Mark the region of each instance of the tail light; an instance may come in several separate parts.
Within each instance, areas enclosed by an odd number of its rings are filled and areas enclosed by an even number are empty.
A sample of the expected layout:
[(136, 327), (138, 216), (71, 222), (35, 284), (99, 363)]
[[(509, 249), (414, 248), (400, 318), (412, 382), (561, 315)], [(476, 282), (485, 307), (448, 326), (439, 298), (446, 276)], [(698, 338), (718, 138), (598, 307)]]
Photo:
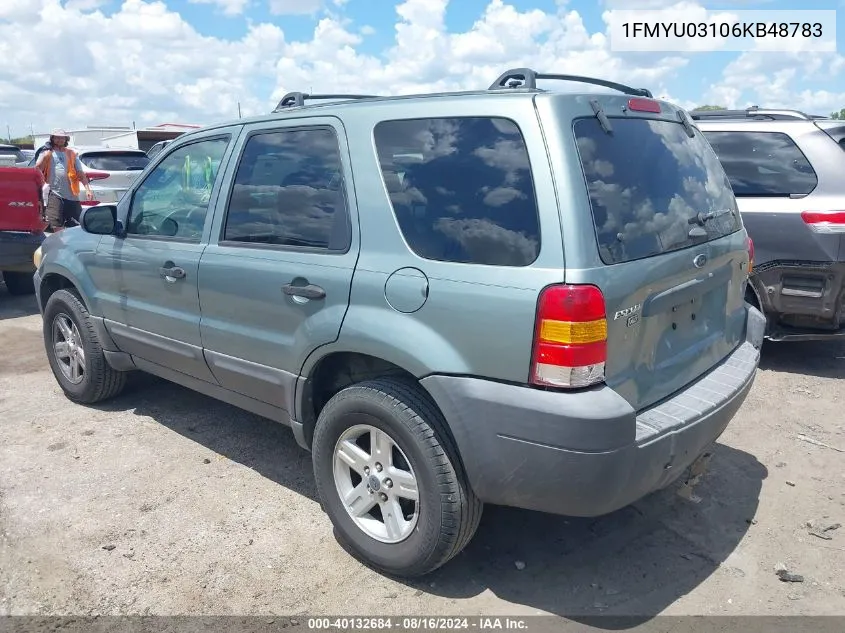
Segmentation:
[(555, 285), (544, 288), (539, 299), (536, 320), (530, 378), (533, 385), (566, 388), (579, 388), (602, 382), (605, 377), (605, 364), (607, 356), (607, 329), (605, 299), (599, 288), (591, 285)]
[(815, 232), (826, 234), (834, 234), (845, 233), (845, 211), (805, 211), (801, 213), (802, 220)]
[(85, 200), (87, 201), (82, 201), (80, 202), (81, 206), (86, 207), (91, 207), (100, 204), (100, 202), (98, 201), (89, 201)]
[(103, 180), (109, 178), (110, 174), (108, 172), (96, 171), (89, 171), (85, 173), (89, 181), (99, 180)]
[(748, 273), (750, 275), (753, 269), (755, 251), (754, 250), (754, 245), (753, 240), (749, 237), (747, 237), (747, 247), (749, 256)]

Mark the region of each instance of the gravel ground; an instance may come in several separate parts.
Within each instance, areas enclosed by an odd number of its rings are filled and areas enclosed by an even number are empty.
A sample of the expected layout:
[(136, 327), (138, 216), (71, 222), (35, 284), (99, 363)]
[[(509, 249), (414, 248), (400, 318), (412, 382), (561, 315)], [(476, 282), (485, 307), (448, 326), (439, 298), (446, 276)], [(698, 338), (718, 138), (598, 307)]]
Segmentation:
[[(0, 287), (0, 615), (188, 614), (337, 615), (465, 614), (520, 615), (550, 613), (576, 620), (587, 615), (788, 614), (845, 615), (845, 527), (824, 531), (825, 524), (845, 523), (845, 453), (803, 441), (798, 434), (845, 450), (845, 343), (767, 344), (754, 390), (718, 444), (709, 472), (697, 489), (699, 504), (682, 499), (672, 488), (599, 520), (572, 519), (488, 506), (477, 535), (467, 549), (449, 565), (421, 581), (403, 584), (365, 569), (340, 548), (316, 498), (308, 454), (297, 447), (288, 429), (155, 378), (139, 376), (119, 399), (94, 408), (75, 406), (63, 397), (49, 370), (40, 333), (41, 321), (32, 298), (13, 298)], [(781, 563), (804, 582), (782, 582), (774, 571)], [(811, 535), (806, 522), (812, 521), (820, 535)]]

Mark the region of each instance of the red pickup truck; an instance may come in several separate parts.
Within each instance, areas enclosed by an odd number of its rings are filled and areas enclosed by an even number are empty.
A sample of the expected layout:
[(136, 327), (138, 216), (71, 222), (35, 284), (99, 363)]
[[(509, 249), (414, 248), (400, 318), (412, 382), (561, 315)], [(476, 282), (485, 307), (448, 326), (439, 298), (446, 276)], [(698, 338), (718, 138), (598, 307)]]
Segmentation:
[(43, 177), (38, 169), (26, 167), (0, 167), (0, 270), (9, 293), (15, 295), (33, 294), (33, 275), (35, 269), (32, 256), (44, 239), (47, 223), (44, 218), (42, 192)]

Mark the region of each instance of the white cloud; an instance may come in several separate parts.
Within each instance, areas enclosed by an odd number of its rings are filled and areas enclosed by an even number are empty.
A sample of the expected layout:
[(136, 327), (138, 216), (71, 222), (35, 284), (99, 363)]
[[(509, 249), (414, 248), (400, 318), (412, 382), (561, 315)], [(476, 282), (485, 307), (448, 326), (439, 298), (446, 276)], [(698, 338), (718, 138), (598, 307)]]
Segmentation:
[[(794, 108), (813, 114), (828, 114), (845, 106), (845, 88), (841, 81), (845, 68), (845, 56), (834, 53), (803, 53), (791, 52), (777, 53), (745, 52), (725, 67), (721, 81), (710, 86), (702, 101), (712, 105), (720, 105), (730, 108), (742, 108), (750, 106)], [(807, 81), (817, 83), (825, 88), (812, 89), (805, 86)]]
[(67, 0), (65, 6), (70, 9), (81, 11), (88, 11), (97, 9), (106, 4), (109, 0)]
[[(66, 6), (59, 0), (0, 0), (0, 106), (15, 134), (57, 126), (155, 124), (167, 121), (206, 123), (236, 118), (238, 101), (245, 115), (269, 112), (286, 92), (296, 90), (398, 94), (486, 87), (506, 68), (526, 66), (549, 72), (592, 74), (638, 87), (646, 87), (662, 97), (677, 94), (673, 85), (688, 64), (689, 55), (670, 53), (612, 53), (606, 31), (589, 31), (579, 13), (560, 0), (555, 14), (536, 9), (518, 10), (504, 0), (493, 0), (466, 32), (449, 33), (445, 21), (447, 0), (405, 0), (396, 7), (395, 41), (380, 55), (361, 53), (362, 38), (374, 32), (368, 26), (351, 24), (330, 14), (319, 20), (311, 38), (291, 42), (277, 24), (250, 23), (245, 35), (233, 41), (202, 35), (162, 0), (124, 0), (115, 13), (108, 16), (93, 9), (94, 0), (74, 0)], [(724, 78), (710, 86), (703, 102), (737, 105), (745, 102), (813, 104), (812, 111), (842, 108), (842, 78), (845, 62), (841, 55), (810, 53), (783, 55), (775, 53), (745, 53), (726, 68)], [(340, 0), (191, 0), (212, 3), (231, 15), (258, 4), (289, 12), (308, 13), (344, 3)], [(545, 86), (569, 90), (586, 86), (558, 82), (540, 82)], [(653, 0), (644, 3), (656, 7), (679, 4)], [(670, 99), (689, 109), (700, 104)], [(802, 79), (818, 80), (813, 91)], [(697, 10), (688, 0), (683, 6)]]
[(36, 22), (39, 18), (40, 11), (48, 6), (58, 7), (58, 0), (3, 0), (0, 4), (0, 20), (5, 20), (11, 23), (17, 23), (23, 25), (27, 25)]
[(239, 15), (243, 13), (250, 1), (251, 0), (188, 0), (189, 3), (194, 4), (208, 4), (215, 5), (221, 9), (224, 15), (229, 16)]

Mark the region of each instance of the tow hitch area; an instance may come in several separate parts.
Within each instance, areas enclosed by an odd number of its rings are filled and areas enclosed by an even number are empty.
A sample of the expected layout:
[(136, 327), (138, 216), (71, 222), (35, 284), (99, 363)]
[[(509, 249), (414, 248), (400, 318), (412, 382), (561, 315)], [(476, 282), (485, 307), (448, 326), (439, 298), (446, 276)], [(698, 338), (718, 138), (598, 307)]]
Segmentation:
[(702, 499), (694, 493), (694, 489), (708, 469), (712, 454), (711, 452), (706, 452), (701, 455), (691, 464), (687, 470), (685, 479), (677, 493), (681, 497), (696, 504), (700, 503)]

